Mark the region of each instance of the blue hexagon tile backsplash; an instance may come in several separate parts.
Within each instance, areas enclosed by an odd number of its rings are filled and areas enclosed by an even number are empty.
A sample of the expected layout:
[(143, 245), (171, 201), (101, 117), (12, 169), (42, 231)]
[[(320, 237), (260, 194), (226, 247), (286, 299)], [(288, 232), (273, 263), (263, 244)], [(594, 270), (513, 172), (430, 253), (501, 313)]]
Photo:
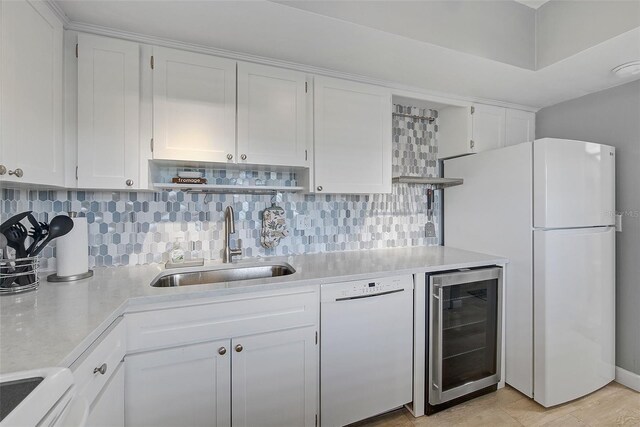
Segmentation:
[[(232, 236), (232, 244), (237, 245), (240, 238), (244, 257), (254, 257), (407, 246), (438, 245), (439, 238), (426, 238), (425, 227), (428, 219), (426, 209), (426, 188), (396, 183), (391, 194), (349, 195), (316, 195), (292, 193), (279, 193), (276, 203), (285, 210), (289, 233), (276, 248), (265, 249), (260, 242), (261, 212), (271, 204), (271, 195), (256, 195), (192, 194), (181, 191), (141, 192), (65, 191), (43, 191), (23, 189), (1, 189), (0, 220), (4, 220), (16, 213), (31, 209), (40, 221), (49, 221), (53, 216), (73, 210), (86, 215), (89, 226), (89, 266), (117, 266), (166, 262), (174, 240), (180, 238), (187, 258), (220, 259), (224, 241), (223, 215), (227, 205), (234, 206), (237, 233)], [(393, 117), (393, 175), (414, 174), (437, 176), (437, 120), (432, 123)], [(296, 185), (296, 174), (248, 171), (214, 171), (206, 171), (210, 183), (246, 185)], [(53, 243), (41, 253), (40, 269), (54, 271), (56, 250)], [(436, 111), (394, 105), (397, 112), (437, 117)], [(297, 215), (306, 215), (310, 220), (310, 228), (296, 229)], [(436, 196), (433, 222), (439, 235), (440, 199)]]

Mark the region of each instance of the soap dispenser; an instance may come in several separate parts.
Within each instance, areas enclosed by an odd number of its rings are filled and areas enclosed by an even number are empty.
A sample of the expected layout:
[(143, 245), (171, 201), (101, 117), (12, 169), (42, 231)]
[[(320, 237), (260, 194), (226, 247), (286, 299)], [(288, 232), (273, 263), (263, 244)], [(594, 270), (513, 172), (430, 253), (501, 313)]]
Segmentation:
[(170, 253), (170, 262), (173, 264), (180, 264), (184, 262), (185, 254), (184, 250), (182, 248), (179, 237), (178, 239), (177, 237), (175, 241), (173, 244), (173, 248)]

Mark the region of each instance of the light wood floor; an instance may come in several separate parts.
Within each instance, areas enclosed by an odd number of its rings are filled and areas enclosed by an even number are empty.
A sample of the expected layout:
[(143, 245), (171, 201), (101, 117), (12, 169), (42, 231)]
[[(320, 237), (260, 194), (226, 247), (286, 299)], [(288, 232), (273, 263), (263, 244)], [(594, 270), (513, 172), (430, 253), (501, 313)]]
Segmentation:
[(404, 408), (357, 424), (358, 427), (412, 427), (465, 426), (547, 426), (552, 427), (597, 426), (640, 426), (640, 394), (614, 382), (591, 394), (575, 401), (549, 409), (545, 408), (508, 386), (493, 393), (475, 399), (431, 416), (415, 418)]

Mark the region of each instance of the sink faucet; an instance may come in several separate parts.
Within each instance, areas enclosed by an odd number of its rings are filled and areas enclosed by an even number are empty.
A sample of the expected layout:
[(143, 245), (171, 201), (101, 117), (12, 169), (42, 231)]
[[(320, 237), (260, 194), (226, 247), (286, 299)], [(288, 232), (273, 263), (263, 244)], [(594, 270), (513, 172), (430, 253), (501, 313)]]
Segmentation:
[(233, 256), (242, 255), (242, 250), (239, 248), (231, 248), (230, 243), (230, 235), (235, 233), (234, 212), (232, 206), (228, 206), (225, 211), (224, 219), (225, 237), (225, 244), (223, 252), (223, 263), (229, 263), (233, 261)]

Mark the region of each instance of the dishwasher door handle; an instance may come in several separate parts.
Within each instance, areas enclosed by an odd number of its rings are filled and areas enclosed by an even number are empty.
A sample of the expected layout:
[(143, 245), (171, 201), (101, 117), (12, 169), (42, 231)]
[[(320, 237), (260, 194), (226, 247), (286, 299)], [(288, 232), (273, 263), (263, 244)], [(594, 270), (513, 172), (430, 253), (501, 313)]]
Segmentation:
[(335, 300), (336, 302), (343, 301), (355, 300), (360, 299), (369, 298), (388, 295), (405, 291), (404, 287), (403, 289), (398, 289), (390, 291), (382, 292), (374, 294), (364, 295), (360, 295), (351, 297), (337, 298)]

